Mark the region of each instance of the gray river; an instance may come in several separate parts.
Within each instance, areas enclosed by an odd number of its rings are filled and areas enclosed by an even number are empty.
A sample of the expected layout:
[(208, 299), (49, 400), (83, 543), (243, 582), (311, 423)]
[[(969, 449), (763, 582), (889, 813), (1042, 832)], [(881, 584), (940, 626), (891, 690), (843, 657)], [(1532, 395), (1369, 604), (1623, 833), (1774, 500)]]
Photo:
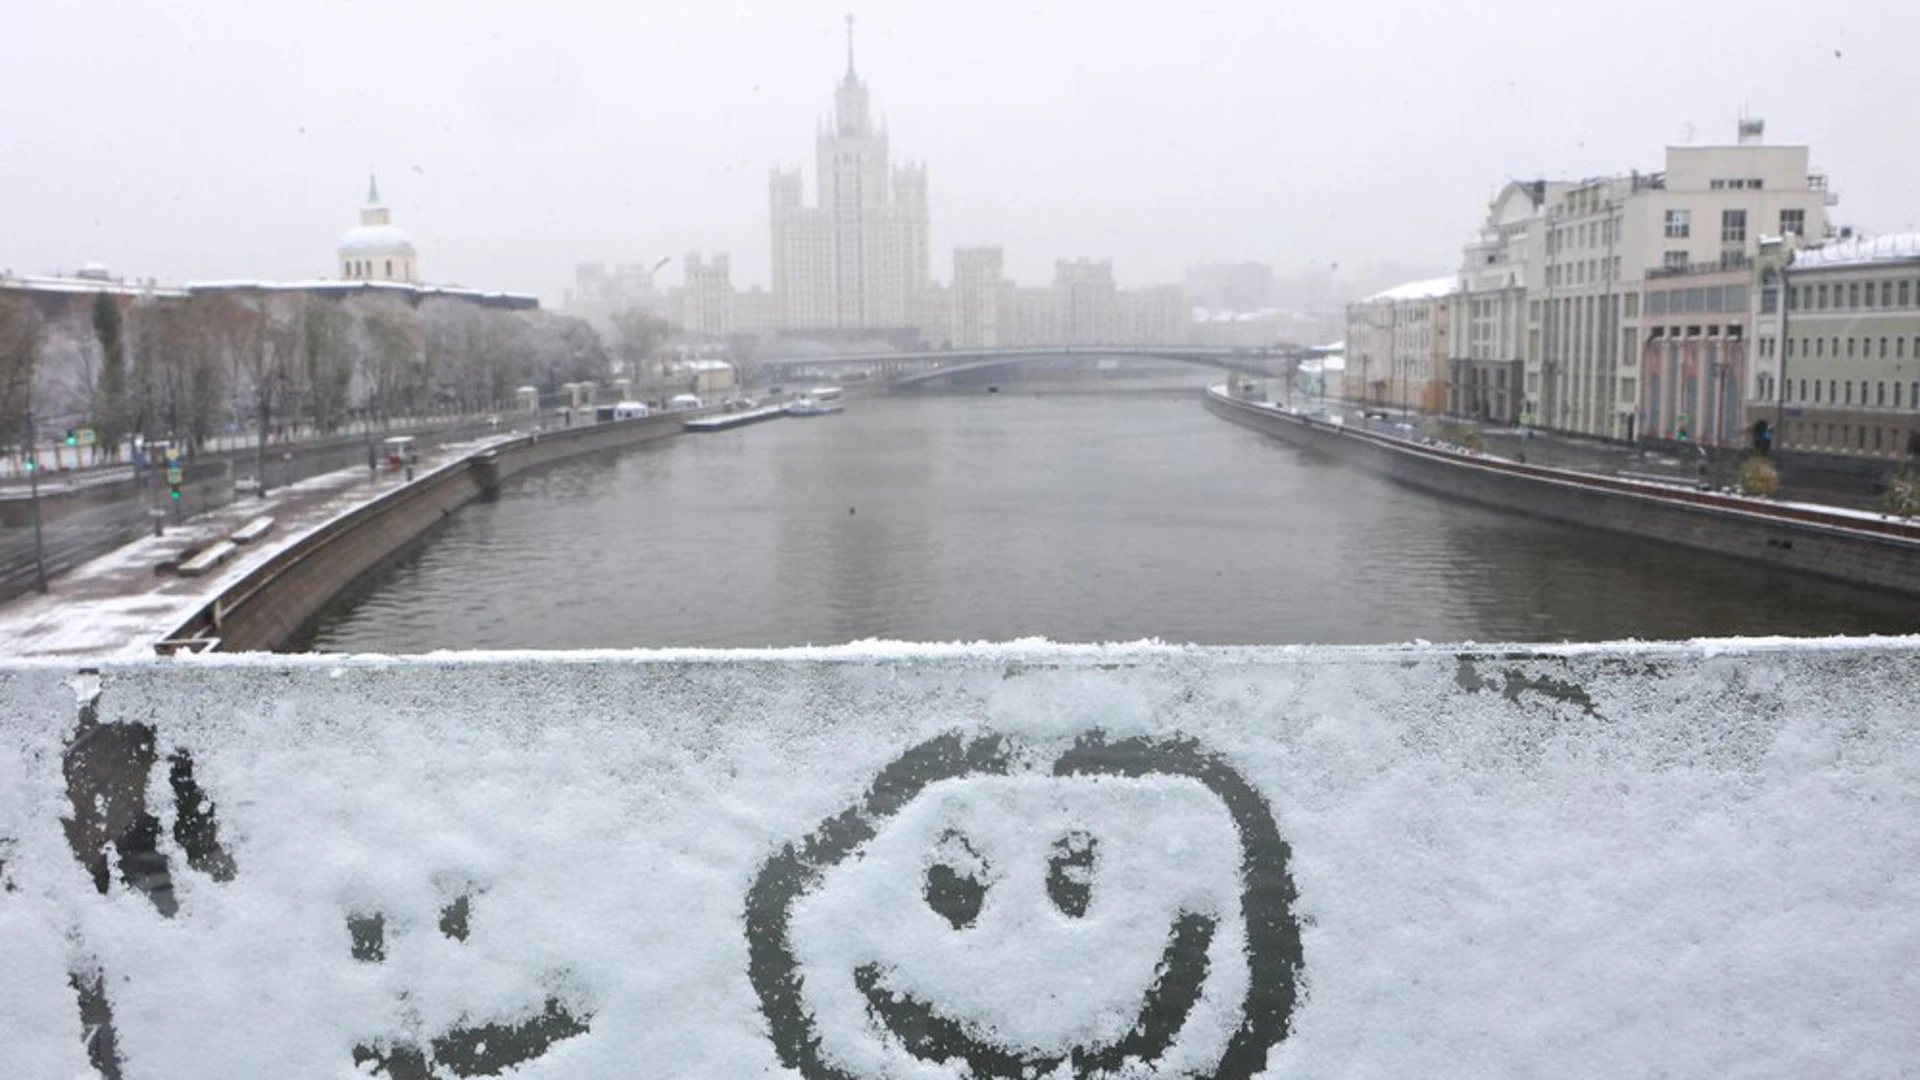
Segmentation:
[(547, 469), (509, 484), (498, 502), (470, 505), (318, 620), (297, 646), (324, 651), (830, 644), (869, 638), (949, 641), (1041, 636), (1066, 641), (1157, 639), (1212, 644), (1654, 639), (1761, 634), (1897, 633), (1920, 629), (1920, 604), (1655, 545), (1461, 505), (1316, 459), (1205, 413), (1194, 390), (947, 396), (852, 401), (845, 413), (675, 439)]

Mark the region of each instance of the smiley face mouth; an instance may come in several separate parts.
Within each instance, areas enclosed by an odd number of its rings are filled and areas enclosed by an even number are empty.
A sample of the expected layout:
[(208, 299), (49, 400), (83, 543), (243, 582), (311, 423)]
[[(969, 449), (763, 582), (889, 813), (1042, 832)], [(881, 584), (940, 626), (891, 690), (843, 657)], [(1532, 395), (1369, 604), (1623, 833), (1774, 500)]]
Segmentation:
[(1173, 1044), (1199, 1000), (1209, 969), (1208, 952), (1217, 926), (1213, 917), (1187, 912), (1177, 918), (1136, 1022), (1121, 1036), (1103, 1044), (1055, 1054), (1018, 1052), (983, 1041), (966, 1022), (952, 1019), (911, 994), (888, 989), (882, 967), (871, 963), (855, 969), (854, 979), (872, 1014), (914, 1058), (933, 1063), (963, 1059), (977, 1079), (1046, 1076), (1069, 1060), (1076, 1080), (1114, 1073), (1130, 1059), (1156, 1061)]

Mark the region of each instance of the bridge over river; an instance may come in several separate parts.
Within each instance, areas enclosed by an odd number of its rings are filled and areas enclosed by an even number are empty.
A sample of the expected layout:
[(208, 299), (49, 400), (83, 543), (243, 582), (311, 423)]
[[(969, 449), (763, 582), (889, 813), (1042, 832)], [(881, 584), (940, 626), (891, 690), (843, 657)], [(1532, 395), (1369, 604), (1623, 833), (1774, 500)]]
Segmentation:
[(1104, 361), (1139, 361), (1170, 362), (1267, 378), (1287, 373), (1301, 361), (1319, 354), (1314, 350), (1290, 347), (1246, 348), (1181, 345), (1132, 345), (1124, 346), (1011, 346), (991, 348), (856, 354), (770, 360), (761, 363), (761, 371), (776, 382), (807, 378), (836, 381), (859, 379), (878, 381), (891, 390), (931, 389), (975, 373), (1049, 366), (1060, 367)]

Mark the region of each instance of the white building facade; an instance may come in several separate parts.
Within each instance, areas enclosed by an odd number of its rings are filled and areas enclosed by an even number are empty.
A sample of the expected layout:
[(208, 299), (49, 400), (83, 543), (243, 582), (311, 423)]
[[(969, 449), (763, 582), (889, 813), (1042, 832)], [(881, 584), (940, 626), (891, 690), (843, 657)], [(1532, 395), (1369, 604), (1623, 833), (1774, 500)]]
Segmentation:
[(1517, 423), (1524, 409), (1524, 383), (1527, 352), (1527, 264), (1530, 235), (1541, 223), (1547, 206), (1571, 186), (1565, 183), (1536, 180), (1510, 183), (1494, 198), (1476, 239), (1464, 248), (1460, 276), (1460, 294), (1451, 306), (1452, 323), (1446, 411), (1452, 415), (1505, 424)]
[(407, 233), (391, 223), (390, 211), (380, 199), (376, 178), (370, 177), (367, 203), (360, 212), (360, 223), (343, 234), (338, 249), (339, 276), (346, 280), (417, 284), (419, 280), (416, 251)]
[(780, 300), (782, 328), (801, 330), (897, 329), (914, 325), (923, 311), (920, 295), (929, 283), (929, 212), (926, 170), (918, 164), (891, 164), (887, 132), (872, 123), (868, 89), (855, 72), (849, 22), (848, 68), (835, 93), (834, 116), (816, 133), (816, 205), (806, 205), (800, 170), (775, 170), (770, 185), (773, 292)]

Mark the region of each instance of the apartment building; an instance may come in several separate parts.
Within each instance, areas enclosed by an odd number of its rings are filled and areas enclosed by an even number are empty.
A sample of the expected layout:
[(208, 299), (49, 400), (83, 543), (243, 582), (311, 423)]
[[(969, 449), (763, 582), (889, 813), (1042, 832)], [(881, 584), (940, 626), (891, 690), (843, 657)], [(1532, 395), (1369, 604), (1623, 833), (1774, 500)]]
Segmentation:
[[(1667, 148), (1664, 172), (1598, 178), (1571, 185), (1549, 204), (1543, 227), (1530, 232), (1528, 259), (1528, 352), (1525, 378), (1529, 420), (1551, 429), (1615, 439), (1634, 438), (1643, 406), (1642, 372), (1643, 327), (1665, 322), (1642, 319), (1642, 292), (1647, 282), (1667, 275), (1748, 268), (1762, 233), (1825, 236), (1831, 196), (1825, 177), (1810, 170), (1806, 146), (1765, 146), (1759, 121), (1746, 121), (1736, 145)], [(1744, 385), (1743, 368), (1730, 377)]]
[(1753, 276), (1757, 361), (1750, 398), (1756, 416), (1751, 425), (1756, 436), (1772, 431), (1774, 444), (1787, 452), (1845, 459), (1858, 463), (1904, 463), (1920, 457), (1920, 234), (1909, 233), (1871, 238), (1849, 236), (1793, 252), (1790, 261), (1763, 257)]

